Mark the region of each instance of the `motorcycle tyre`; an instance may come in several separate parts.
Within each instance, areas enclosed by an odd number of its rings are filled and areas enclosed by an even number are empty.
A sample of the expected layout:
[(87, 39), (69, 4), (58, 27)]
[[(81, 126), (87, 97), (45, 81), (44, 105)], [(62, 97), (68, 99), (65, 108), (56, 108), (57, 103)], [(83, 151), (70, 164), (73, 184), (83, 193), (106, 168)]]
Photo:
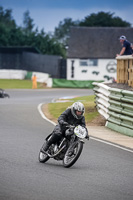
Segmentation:
[[(49, 156), (45, 154), (40, 151), (39, 153), (38, 160), (39, 158), (39, 162), (43, 163), (47, 162), (50, 158)], [(45, 158), (41, 158), (41, 153), (44, 157)]]
[(4, 94), (4, 98), (5, 97), (11, 98), (10, 97), (8, 94)]
[[(45, 154), (40, 151), (39, 154), (38, 158), (39, 162), (44, 163), (50, 159), (50, 157), (49, 156)], [(43, 158), (41, 158), (41, 155), (45, 157)], [(50, 136), (46, 139), (47, 140)]]
[[(82, 151), (83, 147), (83, 142), (79, 142), (75, 145), (78, 145), (78, 149), (74, 158), (68, 163), (65, 162), (66, 154), (63, 160), (63, 166), (66, 168), (68, 168), (72, 166), (78, 159)], [(67, 152), (66, 153), (67, 155)]]

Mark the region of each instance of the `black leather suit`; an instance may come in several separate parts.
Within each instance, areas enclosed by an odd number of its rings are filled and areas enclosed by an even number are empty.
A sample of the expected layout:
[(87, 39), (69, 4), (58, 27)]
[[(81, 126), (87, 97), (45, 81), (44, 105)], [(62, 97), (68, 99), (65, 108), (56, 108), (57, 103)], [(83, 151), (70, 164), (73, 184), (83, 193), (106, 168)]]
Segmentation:
[(66, 122), (70, 125), (80, 125), (84, 127), (86, 127), (85, 118), (84, 116), (81, 116), (80, 119), (75, 118), (72, 114), (71, 109), (72, 108), (69, 108), (63, 112), (58, 119), (58, 125), (56, 125), (53, 131), (53, 133), (59, 140), (63, 135), (64, 137), (65, 132), (67, 128), (63, 123)]

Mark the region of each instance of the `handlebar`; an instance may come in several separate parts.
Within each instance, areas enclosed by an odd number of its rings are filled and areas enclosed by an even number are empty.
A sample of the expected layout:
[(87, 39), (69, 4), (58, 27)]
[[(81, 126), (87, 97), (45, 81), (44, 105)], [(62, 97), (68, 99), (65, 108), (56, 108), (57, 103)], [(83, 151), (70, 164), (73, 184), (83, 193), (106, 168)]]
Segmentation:
[(77, 126), (71, 125), (67, 125), (66, 128), (75, 128)]

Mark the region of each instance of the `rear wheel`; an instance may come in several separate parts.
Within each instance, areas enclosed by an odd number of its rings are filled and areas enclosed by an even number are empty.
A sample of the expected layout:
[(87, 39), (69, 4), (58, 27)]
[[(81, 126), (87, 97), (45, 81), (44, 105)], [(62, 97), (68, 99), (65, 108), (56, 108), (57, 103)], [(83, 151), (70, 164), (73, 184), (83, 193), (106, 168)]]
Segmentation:
[(75, 146), (73, 148), (73, 152), (71, 153), (70, 149), (68, 149), (63, 160), (63, 166), (67, 168), (71, 167), (77, 160), (79, 157), (82, 151), (83, 147), (83, 143), (79, 141), (80, 142), (75, 143)]

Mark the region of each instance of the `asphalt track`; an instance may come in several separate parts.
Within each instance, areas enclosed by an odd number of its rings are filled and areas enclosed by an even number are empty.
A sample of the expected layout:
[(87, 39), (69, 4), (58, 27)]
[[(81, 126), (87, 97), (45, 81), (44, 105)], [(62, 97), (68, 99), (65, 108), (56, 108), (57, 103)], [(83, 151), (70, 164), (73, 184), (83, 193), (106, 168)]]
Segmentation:
[(67, 169), (62, 166), (62, 162), (50, 159), (45, 165), (38, 162), (38, 153), (45, 137), (53, 130), (54, 125), (43, 119), (38, 111), (38, 105), (41, 103), (47, 103), (54, 99), (64, 96), (72, 96), (93, 94), (93, 91), (89, 90), (57, 89), (49, 89), (47, 90), (7, 90), (11, 97), (10, 99), (0, 99), (0, 200), (69, 200), (67, 199), (76, 200), (119, 200), (133, 200), (133, 153), (115, 147), (101, 142), (90, 139), (90, 141), (86, 141), (81, 157), (73, 167)]

